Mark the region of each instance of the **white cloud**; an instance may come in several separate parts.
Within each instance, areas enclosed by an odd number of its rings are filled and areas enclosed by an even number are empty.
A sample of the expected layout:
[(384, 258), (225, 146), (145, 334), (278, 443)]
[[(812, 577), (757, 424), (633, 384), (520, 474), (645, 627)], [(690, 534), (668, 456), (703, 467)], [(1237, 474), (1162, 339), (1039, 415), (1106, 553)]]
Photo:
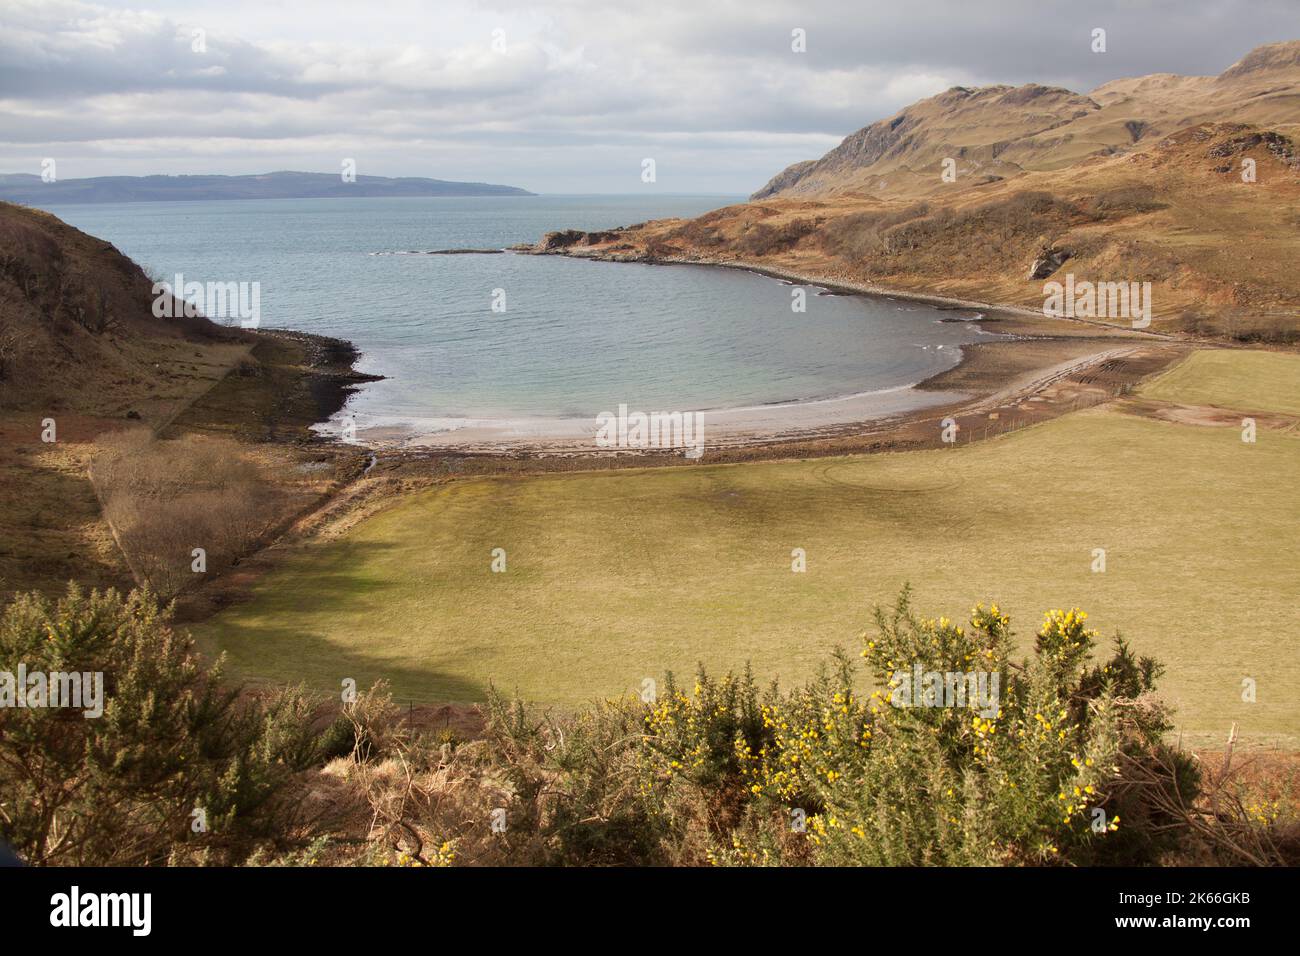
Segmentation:
[[(547, 191), (615, 191), (633, 189), (641, 155), (657, 156), (662, 190), (749, 192), (790, 161), (818, 156), (854, 129), (954, 84), (1043, 81), (1085, 89), (1116, 76), (1159, 71), (1217, 72), (1256, 43), (1287, 38), (1287, 0), (1153, 0), (1143, 5), (1101, 0), (1082, 14), (1064, 0), (1004, 0), (996, 6), (925, 0), (887, 6), (842, 0), (831, 3), (665, 0), (650, 4), (599, 4), (579, 0), (356, 3), (352, 0), (283, 4), (246, 0), (142, 0), (149, 9), (74, 0), (6, 0), (0, 8), (0, 171), (39, 170), (40, 157), (57, 155), (63, 176), (159, 172), (243, 172), (279, 168), (334, 169), (340, 155), (356, 156), (369, 173), (499, 181)], [(1092, 26), (1107, 25), (1112, 54), (1097, 56), (1087, 47)], [(807, 30), (808, 52), (793, 54), (788, 41), (793, 26)], [(195, 29), (206, 31), (206, 53), (190, 50)], [(505, 39), (505, 53), (493, 48), (493, 30)]]

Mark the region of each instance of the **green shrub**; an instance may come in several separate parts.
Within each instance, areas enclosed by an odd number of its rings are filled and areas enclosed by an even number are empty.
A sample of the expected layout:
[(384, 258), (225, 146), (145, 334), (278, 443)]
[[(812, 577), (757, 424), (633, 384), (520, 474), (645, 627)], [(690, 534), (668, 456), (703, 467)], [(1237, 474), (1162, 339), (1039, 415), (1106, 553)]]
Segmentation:
[(219, 666), (210, 670), (198, 658), (189, 637), (172, 630), (166, 610), (146, 591), (124, 598), (114, 591), (84, 593), (73, 585), (57, 603), (36, 594), (20, 595), (0, 614), (0, 671), (102, 673), (103, 715), (87, 717), (78, 709), (0, 706), (0, 838), (29, 864), (139, 865), (164, 862), (178, 850), (219, 859), (237, 858), (253, 841), (290, 834), (296, 820), (283, 788), (291, 775), (321, 759), (320, 743), (307, 718), (312, 707), (300, 690), (284, 690), (264, 700), (241, 701), (238, 692), (221, 687)]
[[(1108, 664), (1088, 669), (1094, 636), (1080, 611), (1048, 613), (1029, 660), (1012, 662), (1009, 622), (996, 608), (976, 607), (968, 628), (947, 620), (917, 620), (903, 595), (891, 616), (877, 611), (876, 634), (864, 637), (863, 657), (872, 691), (866, 695), (847, 657), (806, 689), (758, 703), (750, 683), (726, 678), (717, 686), (701, 679), (693, 696), (676, 692), (647, 715), (648, 744), (662, 787), (709, 787), (723, 806), (723, 817), (747, 821), (710, 852), (714, 862), (813, 862), (832, 865), (968, 865), (1097, 862), (1124, 850), (1124, 813), (1116, 807), (1121, 753), (1135, 760), (1162, 747), (1167, 718), (1150, 693), (1159, 670), (1152, 661), (1135, 662), (1122, 644)], [(982, 713), (970, 706), (926, 706), (902, 698), (900, 686), (916, 675), (983, 674), (990, 689), (997, 674), (996, 704)], [(1194, 778), (1168, 781), (1194, 800)], [(805, 834), (809, 847), (792, 851), (792, 834)], [(737, 791), (748, 794), (742, 808), (728, 806)], [(730, 758), (720, 740), (729, 736), (734, 749)], [(756, 706), (761, 724), (750, 719)]]

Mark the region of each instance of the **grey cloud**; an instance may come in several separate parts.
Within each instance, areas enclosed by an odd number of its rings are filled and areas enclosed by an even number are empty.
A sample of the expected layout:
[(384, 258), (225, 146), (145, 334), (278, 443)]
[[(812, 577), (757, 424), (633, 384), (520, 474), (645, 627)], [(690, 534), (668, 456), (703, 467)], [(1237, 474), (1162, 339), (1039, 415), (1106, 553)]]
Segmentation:
[[(83, 159), (87, 175), (129, 171), (247, 171), (247, 161), (270, 169), (345, 143), (370, 144), (385, 174), (415, 173), (428, 174), (428, 156), (450, 157), (466, 165), (473, 150), (489, 150), (504, 179), (542, 189), (572, 181), (573, 170), (546, 167), (561, 158), (588, 171), (594, 188), (621, 188), (623, 153), (652, 148), (673, 151), (684, 190), (732, 175), (736, 193), (749, 191), (791, 160), (816, 156), (839, 138), (947, 85), (1038, 81), (1085, 91), (1113, 78), (1154, 72), (1217, 73), (1257, 44), (1297, 37), (1294, 0), (1104, 0), (1086, 5), (1060, 0), (1003, 0), (997, 3), (914, 0), (901, 4), (667, 0), (652, 4), (595, 4), (573, 0), (447, 4), (366, 9), (365, 24), (384, 39), (354, 40), (357, 10), (345, 0), (277, 12), (250, 30), (220, 7), (166, 0), (166, 14), (63, 0), (8, 0), (0, 10), (0, 170), (25, 167), (51, 149)], [(510, 55), (493, 53), (485, 23), (507, 25)], [(194, 22), (208, 23), (206, 54), (189, 49)], [(1108, 31), (1108, 53), (1092, 53), (1089, 32), (1098, 25)], [(807, 30), (808, 53), (790, 52), (790, 29)], [(205, 143), (205, 154), (169, 138), (185, 137)], [(473, 16), (473, 29), (451, 29)]]

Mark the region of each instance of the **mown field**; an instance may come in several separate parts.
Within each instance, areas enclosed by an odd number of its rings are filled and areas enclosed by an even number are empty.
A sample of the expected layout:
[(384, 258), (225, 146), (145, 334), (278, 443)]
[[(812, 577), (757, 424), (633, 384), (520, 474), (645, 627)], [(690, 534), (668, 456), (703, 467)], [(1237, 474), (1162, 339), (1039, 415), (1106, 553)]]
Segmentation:
[(1300, 361), (1294, 353), (1213, 349), (1199, 350), (1146, 386), (1142, 393), (1148, 397), (1187, 404), (1207, 405), (1236, 410), (1279, 413), (1300, 416)]
[[(857, 650), (875, 603), (889, 604), (909, 581), (918, 611), (961, 619), (976, 601), (996, 601), (1009, 611), (1026, 647), (1045, 608), (1081, 606), (1106, 638), (1117, 630), (1168, 667), (1163, 687), (1187, 743), (1221, 742), (1235, 721), (1247, 743), (1293, 746), (1300, 742), (1300, 657), (1296, 634), (1300, 601), (1300, 430), (1261, 430), (1256, 444), (1242, 443), (1239, 429), (1168, 423), (1097, 408), (989, 441), (945, 450), (798, 461), (461, 481), (402, 500), (337, 541), (305, 549), (259, 582), (252, 601), (225, 611), (199, 632), (207, 645), (227, 651), (236, 674), (337, 689), (344, 678), (389, 680), (397, 697), (419, 701), (481, 700), (490, 683), (531, 700), (564, 706), (637, 689), (670, 669), (688, 678), (698, 660), (714, 671), (751, 663), (758, 677), (800, 682), (838, 645)], [(1300, 358), (1233, 351), (1194, 360), (1186, 375), (1170, 374), (1153, 386), (1166, 399), (1214, 394), (1230, 407), (1263, 411), (1277, 393), (1230, 395), (1234, 381), (1257, 382), (1260, 361), (1300, 392)], [(807, 572), (791, 572), (792, 549), (806, 550)], [(1257, 702), (1241, 701), (1246, 676), (1257, 681)], [(506, 550), (506, 572), (490, 570), (495, 548)], [(1106, 570), (1093, 572), (1094, 548), (1106, 549)], [(1216, 375), (1207, 386), (1197, 371), (1207, 360)]]

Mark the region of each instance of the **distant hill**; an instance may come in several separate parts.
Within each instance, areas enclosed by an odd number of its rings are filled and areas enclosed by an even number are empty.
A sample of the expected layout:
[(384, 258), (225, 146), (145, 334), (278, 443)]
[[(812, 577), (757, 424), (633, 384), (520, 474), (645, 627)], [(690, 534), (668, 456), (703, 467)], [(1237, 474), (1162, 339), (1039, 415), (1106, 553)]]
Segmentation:
[(357, 176), (355, 182), (343, 182), (339, 174), (283, 171), (264, 174), (235, 176), (213, 175), (170, 175), (97, 177), (43, 182), (40, 176), (28, 174), (0, 174), (0, 200), (44, 207), (56, 204), (297, 198), (338, 198), (384, 196), (437, 197), (466, 196), (528, 196), (536, 194), (513, 186), (446, 181), (419, 177), (392, 178), (375, 176)]
[(977, 186), (1030, 172), (1060, 170), (1091, 159), (1131, 152), (1179, 130), (1205, 123), (1242, 123), (1292, 132), (1300, 118), (1300, 40), (1260, 46), (1217, 77), (1160, 74), (1108, 82), (1085, 95), (1037, 84), (975, 88), (955, 87), (854, 132), (821, 159), (800, 161), (782, 171), (750, 197), (755, 199), (852, 193), (890, 199), (927, 197), (956, 191), (936, 174), (944, 160), (950, 157), (961, 171), (958, 188)]

